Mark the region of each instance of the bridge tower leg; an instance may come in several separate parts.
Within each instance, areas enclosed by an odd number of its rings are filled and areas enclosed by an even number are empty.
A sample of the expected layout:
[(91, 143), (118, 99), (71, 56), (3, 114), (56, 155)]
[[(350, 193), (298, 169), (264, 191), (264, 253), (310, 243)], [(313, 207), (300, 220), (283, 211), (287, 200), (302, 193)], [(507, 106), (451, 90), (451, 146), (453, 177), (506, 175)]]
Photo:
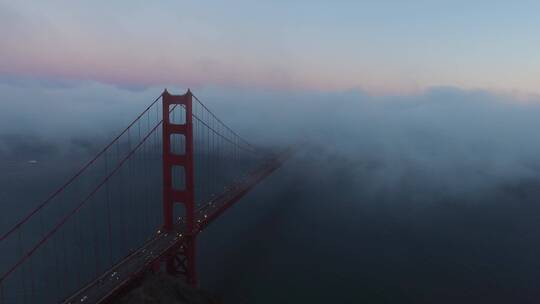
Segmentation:
[[(197, 282), (195, 264), (196, 260), (196, 241), (194, 188), (194, 164), (193, 149), (192, 94), (189, 89), (184, 95), (171, 95), (165, 90), (162, 95), (163, 109), (163, 122), (162, 126), (163, 144), (163, 213), (164, 217), (163, 230), (167, 232), (172, 232), (175, 223), (174, 210), (174, 204), (182, 204), (185, 209), (185, 222), (186, 234), (182, 245), (167, 256), (166, 267), (167, 272), (174, 275), (184, 275), (189, 285), (196, 286)], [(176, 189), (173, 185), (173, 167), (183, 168), (184, 176), (184, 189)], [(184, 137), (184, 150), (182, 154), (172, 153), (171, 146), (172, 135), (180, 135)], [(182, 107), (185, 115), (182, 123), (171, 122), (170, 114), (173, 107)]]

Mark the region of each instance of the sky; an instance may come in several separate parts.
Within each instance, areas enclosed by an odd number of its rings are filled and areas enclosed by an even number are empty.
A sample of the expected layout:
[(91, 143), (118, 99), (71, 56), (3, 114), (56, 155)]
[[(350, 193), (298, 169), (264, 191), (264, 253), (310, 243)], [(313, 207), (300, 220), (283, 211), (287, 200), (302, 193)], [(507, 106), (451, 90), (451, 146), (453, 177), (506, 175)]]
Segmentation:
[(49, 81), (91, 81), (125, 87), (140, 87), (174, 85), (197, 88), (218, 87), (321, 91), (361, 90), (375, 94), (399, 94), (423, 91), (430, 87), (447, 86), (459, 88), (539, 94), (540, 72), (540, 18), (536, 18), (540, 7), (539, 1), (464, 1), (460, 0), (360, 1), (223, 1), (16, 1), (0, 0), (0, 81), (15, 81), (26, 78), (36, 78)]

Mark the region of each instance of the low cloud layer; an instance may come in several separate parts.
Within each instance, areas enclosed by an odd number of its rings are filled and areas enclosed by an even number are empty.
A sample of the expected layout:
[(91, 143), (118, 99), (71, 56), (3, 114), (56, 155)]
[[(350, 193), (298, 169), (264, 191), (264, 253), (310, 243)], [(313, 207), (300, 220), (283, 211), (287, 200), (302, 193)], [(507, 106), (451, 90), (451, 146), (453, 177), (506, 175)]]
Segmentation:
[[(540, 99), (527, 99), (481, 91), (465, 91), (454, 88), (435, 88), (418, 95), (374, 97), (357, 91), (330, 93), (232, 90), (221, 88), (209, 88), (193, 92), (227, 123), (257, 145), (272, 147), (278, 145), (301, 144), (324, 162), (346, 160), (351, 168), (366, 166), (378, 168), (373, 179), (384, 183), (396, 183), (411, 173), (421, 176), (430, 184), (453, 191), (473, 191), (477, 187), (483, 187), (495, 180), (510, 180), (535, 177), (540, 166), (540, 139), (536, 138), (534, 131), (540, 129)], [(3, 105), (0, 120), (0, 140), (3, 153), (16, 154), (22, 142), (27, 146), (36, 145), (36, 151), (40, 151), (46, 143), (80, 143), (103, 142), (121, 130), (161, 92), (161, 88), (129, 90), (92, 83), (41, 83), (36, 80), (16, 83), (0, 83), (0, 96)], [(172, 93), (183, 93), (185, 89), (173, 88)], [(50, 151), (62, 149), (50, 147)]]

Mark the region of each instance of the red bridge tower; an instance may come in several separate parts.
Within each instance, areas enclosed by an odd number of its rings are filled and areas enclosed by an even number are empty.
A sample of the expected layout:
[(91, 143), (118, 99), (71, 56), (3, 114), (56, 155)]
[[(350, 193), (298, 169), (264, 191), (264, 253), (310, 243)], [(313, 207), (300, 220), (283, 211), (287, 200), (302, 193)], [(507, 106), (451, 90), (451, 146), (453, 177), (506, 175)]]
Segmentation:
[[(186, 232), (185, 241), (167, 256), (166, 269), (169, 274), (178, 275), (184, 275), (189, 285), (196, 286), (197, 282), (195, 267), (196, 267), (196, 241), (194, 187), (193, 131), (192, 102), (192, 94), (189, 89), (184, 95), (170, 95), (166, 89), (162, 94), (163, 108), (163, 122), (162, 126), (163, 146), (163, 213), (164, 217), (163, 230), (170, 233), (173, 229), (175, 221), (173, 209), (175, 204), (182, 204), (185, 211), (184, 215)], [(185, 181), (183, 189), (176, 189), (173, 185), (173, 167), (179, 167), (179, 172), (183, 172)], [(171, 138), (178, 137), (172, 135), (179, 135), (184, 138), (184, 153), (174, 153), (171, 149)], [(170, 121), (170, 113), (177, 107), (184, 110), (185, 119), (180, 125)]]

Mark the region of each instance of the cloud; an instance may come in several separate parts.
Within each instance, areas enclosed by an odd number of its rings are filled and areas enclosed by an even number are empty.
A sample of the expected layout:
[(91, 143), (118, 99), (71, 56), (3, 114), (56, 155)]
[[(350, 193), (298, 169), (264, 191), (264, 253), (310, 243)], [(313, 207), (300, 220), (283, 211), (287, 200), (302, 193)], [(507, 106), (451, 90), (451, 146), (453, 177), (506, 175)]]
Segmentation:
[[(426, 189), (437, 191), (444, 187), (456, 192), (474, 191), (480, 187), (488, 187), (495, 183), (523, 178), (536, 177), (540, 162), (540, 142), (534, 138), (534, 130), (540, 129), (540, 99), (523, 100), (512, 96), (477, 90), (469, 91), (448, 87), (434, 88), (419, 94), (395, 96), (373, 96), (360, 91), (349, 91), (329, 93), (303, 91), (249, 90), (216, 87), (194, 90), (195, 94), (234, 129), (258, 145), (270, 147), (303, 142), (315, 155), (319, 150), (322, 163), (333, 157), (361, 170), (365, 167), (376, 168), (372, 182), (379, 189), (398, 183), (412, 174), (426, 181)], [(41, 138), (75, 143), (79, 140), (104, 142), (125, 126), (161, 92), (162, 88), (131, 90), (94, 83), (82, 82), (75, 85), (47, 84), (29, 81), (23, 85), (6, 83), (0, 84), (0, 97), (4, 106), (0, 119), (0, 133), (6, 136), (32, 134)], [(172, 93), (183, 93), (185, 89), (173, 88)]]

